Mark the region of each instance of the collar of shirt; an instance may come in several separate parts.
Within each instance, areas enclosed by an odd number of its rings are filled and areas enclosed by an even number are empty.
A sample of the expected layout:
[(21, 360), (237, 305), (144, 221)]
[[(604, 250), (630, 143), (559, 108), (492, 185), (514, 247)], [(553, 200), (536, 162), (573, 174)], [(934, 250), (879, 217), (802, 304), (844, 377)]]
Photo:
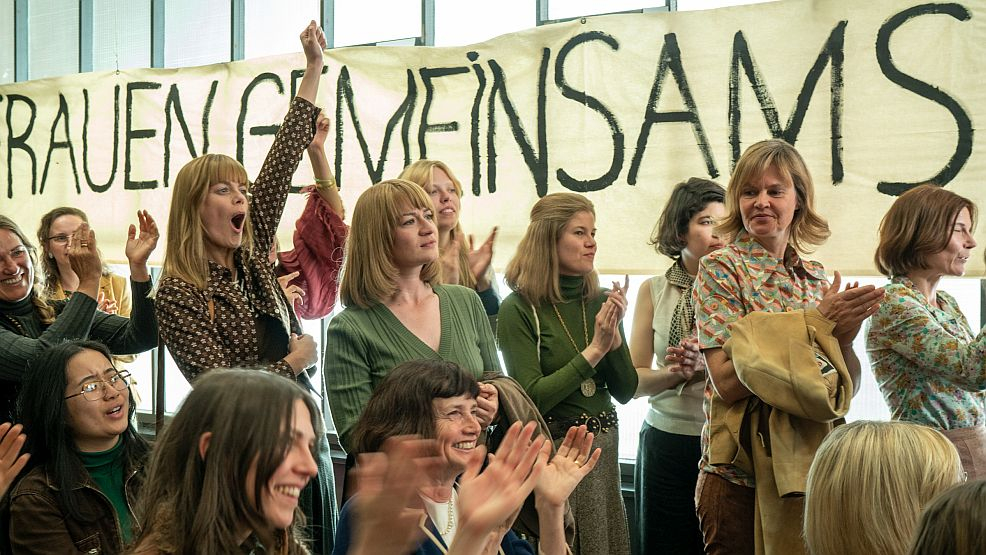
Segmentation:
[(744, 259), (761, 267), (764, 272), (784, 272), (800, 279), (824, 280), (824, 271), (820, 263), (814, 261), (802, 259), (793, 246), (789, 244), (786, 248), (783, 260), (778, 260), (751, 236), (747, 232), (743, 231), (734, 239), (733, 246)]

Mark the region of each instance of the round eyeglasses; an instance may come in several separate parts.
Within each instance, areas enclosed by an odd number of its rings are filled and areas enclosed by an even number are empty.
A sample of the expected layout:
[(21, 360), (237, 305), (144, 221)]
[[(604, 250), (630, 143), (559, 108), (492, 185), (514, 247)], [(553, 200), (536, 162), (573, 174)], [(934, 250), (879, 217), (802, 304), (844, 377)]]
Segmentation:
[(130, 373), (126, 371), (121, 372), (115, 372), (105, 379), (93, 379), (82, 384), (80, 392), (63, 398), (66, 400), (82, 395), (87, 401), (99, 401), (103, 396), (105, 387), (109, 387), (117, 391), (122, 391), (128, 388), (130, 381)]

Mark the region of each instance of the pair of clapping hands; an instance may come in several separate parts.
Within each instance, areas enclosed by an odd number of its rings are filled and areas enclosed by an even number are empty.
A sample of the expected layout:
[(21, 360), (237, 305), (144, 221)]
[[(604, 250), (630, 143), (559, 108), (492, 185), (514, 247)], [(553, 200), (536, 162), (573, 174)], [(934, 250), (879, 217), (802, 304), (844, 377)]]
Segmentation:
[(606, 292), (607, 299), (603, 304), (594, 319), (594, 326), (593, 337), (587, 349), (597, 349), (601, 356), (616, 350), (623, 346), (622, 337), (619, 331), (619, 325), (627, 311), (628, 304), (626, 293), (629, 286), (629, 277), (625, 276), (624, 284), (617, 281), (612, 282), (612, 289)]
[[(821, 315), (836, 323), (832, 333), (843, 349), (851, 349), (852, 343), (859, 331), (863, 322), (877, 311), (884, 296), (884, 289), (871, 285), (859, 286), (858, 282), (847, 284), (845, 289), (841, 289), (841, 274), (836, 270), (831, 284), (825, 291), (821, 300), (816, 307)], [(705, 362), (696, 338), (686, 338), (676, 347), (668, 347), (666, 359), (668, 370), (682, 374), (686, 381), (696, 373), (705, 370)]]
[[(495, 456), (489, 454), (489, 465), (480, 472), (486, 454), (484, 446), (477, 447), (458, 483), (459, 526), (454, 540), (448, 551), (449, 555), (480, 555), (495, 553), (529, 494), (534, 490), (538, 503), (557, 507), (557, 522), (540, 522), (543, 538), (545, 527), (554, 526), (561, 530), (564, 504), (575, 487), (595, 466), (602, 451), (598, 448), (592, 451), (593, 435), (584, 426), (571, 428), (554, 457), (549, 461), (551, 446), (547, 438), (533, 436), (536, 426), (533, 421), (524, 426), (517, 422), (510, 427)], [(419, 524), (424, 514), (418, 490), (429, 483), (429, 477), (447, 465), (438, 441), (406, 436), (389, 439), (382, 452), (360, 455), (354, 476), (357, 481), (357, 495), (354, 499), (358, 529), (353, 531), (354, 543), (349, 553), (360, 555), (403, 553), (412, 551), (424, 537)], [(563, 545), (541, 546), (546, 555), (566, 552), (568, 547)]]
[[(68, 258), (72, 269), (80, 280), (79, 290), (84, 290), (84, 283), (97, 288), (102, 273), (103, 265), (97, 246), (95, 234), (88, 223), (83, 223), (68, 237), (67, 250)], [(138, 225), (129, 225), (125, 254), (129, 262), (132, 277), (134, 281), (143, 282), (150, 279), (147, 263), (150, 255), (156, 247), (160, 234), (153, 217), (145, 210), (137, 210)], [(114, 313), (117, 307), (115, 301), (106, 298), (102, 293), (97, 293), (97, 300), (101, 311)]]

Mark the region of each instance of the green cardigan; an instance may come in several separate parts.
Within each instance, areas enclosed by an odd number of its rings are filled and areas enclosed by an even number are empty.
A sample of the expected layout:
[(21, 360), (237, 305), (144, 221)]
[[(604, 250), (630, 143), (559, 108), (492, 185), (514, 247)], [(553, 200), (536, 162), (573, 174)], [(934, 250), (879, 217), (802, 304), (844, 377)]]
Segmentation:
[(329, 404), (335, 426), (344, 447), (348, 450), (350, 434), (375, 388), (397, 365), (412, 360), (433, 359), (455, 362), (478, 378), (485, 372), (502, 373), (488, 318), (475, 290), (456, 285), (441, 285), (433, 288), (439, 299), (441, 322), (441, 339), (437, 353), (406, 328), (385, 305), (377, 304), (365, 309), (354, 306), (348, 307), (330, 321), (327, 332), (323, 368)]
[[(631, 361), (625, 336), (621, 348), (605, 355), (594, 369), (581, 354), (585, 340), (583, 332), (581, 302), (583, 277), (560, 276), (563, 301), (556, 306), (579, 348), (574, 347), (549, 303), (537, 307), (538, 330), (532, 306), (518, 293), (512, 293), (501, 304), (498, 319), (498, 341), (508, 373), (523, 386), (543, 415), (557, 417), (570, 417), (582, 414), (595, 415), (612, 407), (611, 396), (623, 404), (632, 399), (637, 386), (637, 374)], [(597, 296), (586, 301), (586, 321), (590, 342), (593, 336), (595, 316), (607, 299), (604, 289)], [(583, 397), (580, 388), (581, 381), (591, 377), (597, 382), (597, 391), (593, 397)], [(624, 335), (621, 323), (620, 334)], [(538, 347), (540, 337), (540, 353)]]

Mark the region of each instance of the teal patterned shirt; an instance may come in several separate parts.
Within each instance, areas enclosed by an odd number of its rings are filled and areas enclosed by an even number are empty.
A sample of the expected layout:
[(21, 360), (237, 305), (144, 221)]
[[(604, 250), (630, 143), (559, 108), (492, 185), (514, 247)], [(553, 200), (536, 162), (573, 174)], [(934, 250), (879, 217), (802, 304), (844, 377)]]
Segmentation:
[(874, 375), (895, 420), (905, 420), (942, 429), (967, 428), (986, 424), (986, 335), (982, 331), (975, 336), (953, 297), (942, 291), (937, 291), (938, 308), (932, 306), (907, 277), (895, 277), (886, 288), (886, 295), (879, 310), (868, 323), (866, 346)]

